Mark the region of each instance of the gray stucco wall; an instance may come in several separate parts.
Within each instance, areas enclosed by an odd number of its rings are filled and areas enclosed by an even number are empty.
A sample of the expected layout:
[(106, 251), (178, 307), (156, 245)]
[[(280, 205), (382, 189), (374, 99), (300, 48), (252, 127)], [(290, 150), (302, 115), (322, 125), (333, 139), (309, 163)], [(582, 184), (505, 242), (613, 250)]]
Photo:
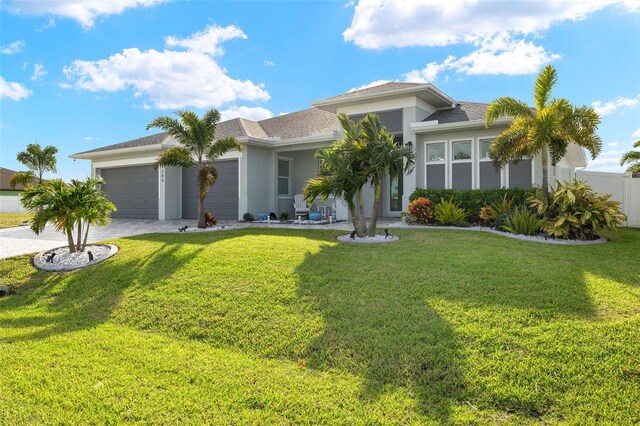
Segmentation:
[(531, 160), (521, 160), (517, 164), (513, 162), (509, 164), (509, 187), (514, 188), (518, 187), (522, 188), (531, 187), (532, 185), (532, 175)]
[(484, 161), (479, 163), (479, 167), (480, 177), (479, 185), (480, 189), (497, 189), (501, 188), (501, 172), (496, 170), (492, 163)]

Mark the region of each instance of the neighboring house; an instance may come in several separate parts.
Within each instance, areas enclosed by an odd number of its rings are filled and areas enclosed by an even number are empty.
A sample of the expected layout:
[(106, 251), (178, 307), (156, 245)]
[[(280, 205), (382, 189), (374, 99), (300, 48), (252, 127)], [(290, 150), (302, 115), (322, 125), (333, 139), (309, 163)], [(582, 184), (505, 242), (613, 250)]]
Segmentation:
[(14, 188), (10, 187), (9, 180), (16, 172), (12, 170), (0, 167), (0, 212), (25, 212), (26, 210), (20, 205), (20, 192), (24, 189), (22, 185), (18, 185)]
[[(242, 152), (230, 152), (215, 163), (219, 176), (206, 199), (204, 207), (219, 219), (241, 219), (244, 212), (286, 212), (293, 215), (293, 194), (302, 193), (306, 180), (317, 175), (319, 163), (314, 154), (319, 148), (328, 147), (341, 137), (336, 113), (344, 112), (356, 121), (368, 112), (376, 112), (399, 144), (410, 144), (416, 151), (416, 168), (410, 175), (384, 180), (382, 216), (398, 216), (408, 206), (408, 197), (417, 187), (467, 189), (474, 188), (525, 187), (542, 184), (540, 157), (525, 159), (496, 172), (488, 157), (488, 147), (494, 137), (507, 127), (511, 119), (502, 118), (489, 128), (485, 128), (483, 118), (487, 104), (457, 101), (430, 84), (404, 83), (387, 83), (313, 102), (312, 108), (260, 121), (239, 118), (219, 123), (217, 136), (235, 136), (243, 146)], [(188, 170), (172, 167), (154, 169), (153, 163), (160, 152), (176, 144), (169, 135), (161, 133), (72, 155), (73, 159), (90, 159), (93, 171), (102, 176), (106, 182), (103, 189), (118, 208), (113, 217), (166, 219), (193, 218), (197, 217), (196, 174), (194, 169)], [(587, 166), (586, 156), (581, 148), (571, 145), (565, 158), (555, 167), (550, 167), (549, 181), (568, 179), (575, 175), (575, 168)], [(341, 203), (336, 204), (337, 219), (347, 219), (347, 208)], [(374, 194), (370, 189), (365, 195), (365, 202), (370, 203)], [(316, 204), (331, 205), (330, 200)]]

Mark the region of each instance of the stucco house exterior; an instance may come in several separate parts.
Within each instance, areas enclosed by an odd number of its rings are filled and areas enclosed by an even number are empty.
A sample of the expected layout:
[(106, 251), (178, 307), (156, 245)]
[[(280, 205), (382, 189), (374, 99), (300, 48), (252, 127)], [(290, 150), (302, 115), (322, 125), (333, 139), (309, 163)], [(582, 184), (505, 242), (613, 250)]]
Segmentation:
[[(541, 186), (541, 158), (526, 159), (496, 172), (488, 157), (488, 147), (494, 137), (508, 126), (510, 118), (502, 118), (489, 128), (485, 128), (483, 117), (488, 104), (455, 100), (431, 84), (405, 83), (392, 82), (311, 102), (311, 108), (259, 121), (237, 118), (219, 123), (217, 136), (235, 136), (243, 146), (243, 150), (228, 153), (214, 164), (220, 176), (205, 200), (205, 209), (219, 219), (241, 219), (244, 213), (287, 212), (293, 217), (293, 195), (302, 193), (306, 180), (317, 175), (319, 163), (314, 155), (317, 150), (329, 146), (341, 137), (337, 114), (343, 112), (356, 121), (369, 112), (377, 113), (388, 130), (395, 136), (398, 143), (412, 146), (416, 153), (416, 167), (412, 174), (393, 179), (387, 178), (384, 183), (381, 216), (398, 216), (408, 205), (408, 197), (417, 187), (462, 189)], [(153, 164), (158, 154), (176, 144), (169, 135), (161, 133), (76, 154), (70, 158), (90, 160), (92, 171), (102, 176), (107, 183), (102, 188), (119, 209), (113, 216), (127, 218), (147, 218), (164, 220), (196, 217), (196, 174), (194, 169), (184, 170), (177, 167), (165, 167), (155, 170)], [(587, 159), (581, 148), (570, 144), (567, 154), (556, 167), (550, 167), (549, 181), (574, 178), (576, 168), (586, 167)], [(315, 204), (333, 206), (336, 219), (348, 219), (347, 207), (333, 199)], [(373, 193), (370, 189), (364, 196), (368, 206), (372, 201)]]
[(9, 183), (12, 176), (17, 172), (6, 168), (0, 167), (0, 212), (25, 212), (25, 210), (20, 203), (20, 193), (24, 188), (21, 184), (17, 185), (13, 189)]

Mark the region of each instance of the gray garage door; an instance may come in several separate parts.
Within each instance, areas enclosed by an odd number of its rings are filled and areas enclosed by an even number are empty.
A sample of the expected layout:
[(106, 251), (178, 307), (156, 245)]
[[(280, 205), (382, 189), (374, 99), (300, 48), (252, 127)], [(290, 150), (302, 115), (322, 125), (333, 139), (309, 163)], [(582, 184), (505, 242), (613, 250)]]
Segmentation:
[[(230, 160), (228, 161), (219, 161), (214, 163), (218, 173), (217, 181), (209, 191), (205, 200), (205, 211), (213, 214), (216, 219), (229, 220), (238, 220), (238, 160)], [(182, 217), (191, 219), (197, 218), (197, 168), (191, 168), (189, 169), (183, 169), (182, 180)]]
[(158, 219), (158, 172), (152, 165), (147, 166), (140, 166), (104, 169), (101, 169), (101, 175), (105, 182), (101, 189), (107, 194), (110, 201), (114, 203), (118, 210), (111, 215), (115, 218), (135, 218)]

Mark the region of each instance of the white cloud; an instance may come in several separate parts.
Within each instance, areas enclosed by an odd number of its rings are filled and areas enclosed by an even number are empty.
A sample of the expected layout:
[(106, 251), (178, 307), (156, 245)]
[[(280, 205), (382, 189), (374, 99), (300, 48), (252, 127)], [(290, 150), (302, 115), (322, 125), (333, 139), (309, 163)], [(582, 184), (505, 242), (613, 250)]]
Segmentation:
[(619, 165), (621, 156), (626, 151), (622, 150), (610, 150), (601, 153), (598, 157), (589, 161), (587, 169), (590, 170), (594, 170), (612, 172), (622, 172), (624, 168)]
[(26, 44), (21, 40), (17, 40), (4, 47), (0, 48), (0, 53), (3, 54), (9, 55), (21, 52)]
[(88, 136), (83, 139), (88, 142), (95, 141), (99, 140), (100, 139), (94, 136)]
[(406, 81), (415, 82), (430, 82), (435, 81), (439, 73), (446, 70), (452, 70), (469, 75), (480, 74), (496, 74), (515, 75), (536, 73), (543, 65), (559, 58), (559, 55), (548, 52), (542, 47), (523, 40), (516, 40), (505, 33), (499, 33), (494, 36), (476, 39), (473, 43), (479, 48), (469, 54), (458, 58), (452, 55), (441, 62), (430, 62), (422, 70), (413, 70), (403, 75)]
[(615, 141), (613, 142), (607, 143), (607, 146), (610, 147), (614, 148), (619, 146), (619, 142)]
[[(119, 91), (129, 88), (133, 89), (135, 99), (145, 95), (148, 100), (142, 103), (144, 108), (174, 109), (189, 106), (201, 108), (219, 107), (224, 104), (239, 101), (263, 101), (271, 98), (262, 84), (256, 84), (249, 80), (238, 80), (229, 76), (227, 70), (220, 67), (212, 56), (224, 53), (217, 43), (229, 39), (231, 32), (237, 37), (245, 38), (244, 33), (232, 25), (227, 32), (216, 32), (219, 38), (211, 37), (211, 26), (202, 32), (183, 39), (167, 38), (167, 42), (174, 46), (185, 47), (190, 50), (184, 51), (168, 50), (158, 51), (154, 49), (143, 51), (136, 48), (126, 49), (105, 59), (94, 61), (76, 60), (64, 68), (67, 81), (77, 89), (95, 92), (100, 91)], [(213, 44), (206, 44), (203, 40), (207, 40)]]
[(363, 85), (359, 87), (352, 88), (347, 92), (351, 92), (364, 89), (375, 86), (391, 82), (390, 80), (376, 80), (364, 85)]
[[(94, 26), (96, 19), (100, 16), (116, 15), (122, 13), (127, 9), (139, 7), (149, 7), (165, 1), (165, 0), (70, 0), (61, 1), (41, 0), (32, 0), (30, 1), (12, 2), (9, 7), (10, 11), (17, 14), (34, 15), (52, 15), (75, 20), (85, 29), (89, 29)], [(52, 24), (49, 20), (47, 25)]]
[(640, 128), (639, 128), (633, 133), (632, 133), (631, 137), (634, 138), (640, 138)]
[(271, 67), (275, 66), (275, 63), (273, 61), (265, 60), (263, 62), (265, 67)]
[(47, 72), (43, 64), (35, 64), (34, 67), (34, 71), (30, 79), (35, 81), (38, 80), (48, 73)]
[(257, 121), (273, 117), (273, 113), (267, 109), (262, 107), (232, 106), (227, 109), (220, 112), (221, 116), (221, 121), (224, 121), (239, 117), (251, 120)]
[(617, 109), (625, 107), (634, 107), (640, 104), (640, 94), (633, 98), (619, 97), (611, 101), (596, 101), (592, 103), (592, 107), (594, 108), (596, 112), (602, 116), (607, 115), (613, 114)]
[(206, 27), (203, 31), (194, 34), (186, 38), (178, 38), (174, 36), (169, 36), (165, 38), (165, 44), (169, 47), (180, 47), (185, 48), (190, 51), (205, 53), (214, 56), (220, 56), (224, 54), (224, 50), (220, 46), (222, 42), (238, 38), (246, 39), (247, 37), (242, 30), (235, 26), (220, 27), (215, 25)]
[(344, 39), (366, 49), (377, 49), (389, 47), (428, 46), (443, 46), (462, 42), (473, 36), (485, 36), (503, 32), (522, 34), (533, 34), (565, 21), (575, 21), (583, 19), (590, 14), (612, 5), (618, 5), (632, 12), (640, 12), (640, 2), (636, 0), (595, 0), (573, 1), (542, 0), (530, 1), (495, 0), (490, 3), (476, 0), (415, 0), (409, 1), (395, 0), (359, 0), (355, 8), (351, 24), (343, 33)]
[(11, 82), (7, 81), (2, 77), (0, 75), (0, 100), (7, 98), (16, 101), (27, 98), (34, 93), (21, 84), (16, 82)]

